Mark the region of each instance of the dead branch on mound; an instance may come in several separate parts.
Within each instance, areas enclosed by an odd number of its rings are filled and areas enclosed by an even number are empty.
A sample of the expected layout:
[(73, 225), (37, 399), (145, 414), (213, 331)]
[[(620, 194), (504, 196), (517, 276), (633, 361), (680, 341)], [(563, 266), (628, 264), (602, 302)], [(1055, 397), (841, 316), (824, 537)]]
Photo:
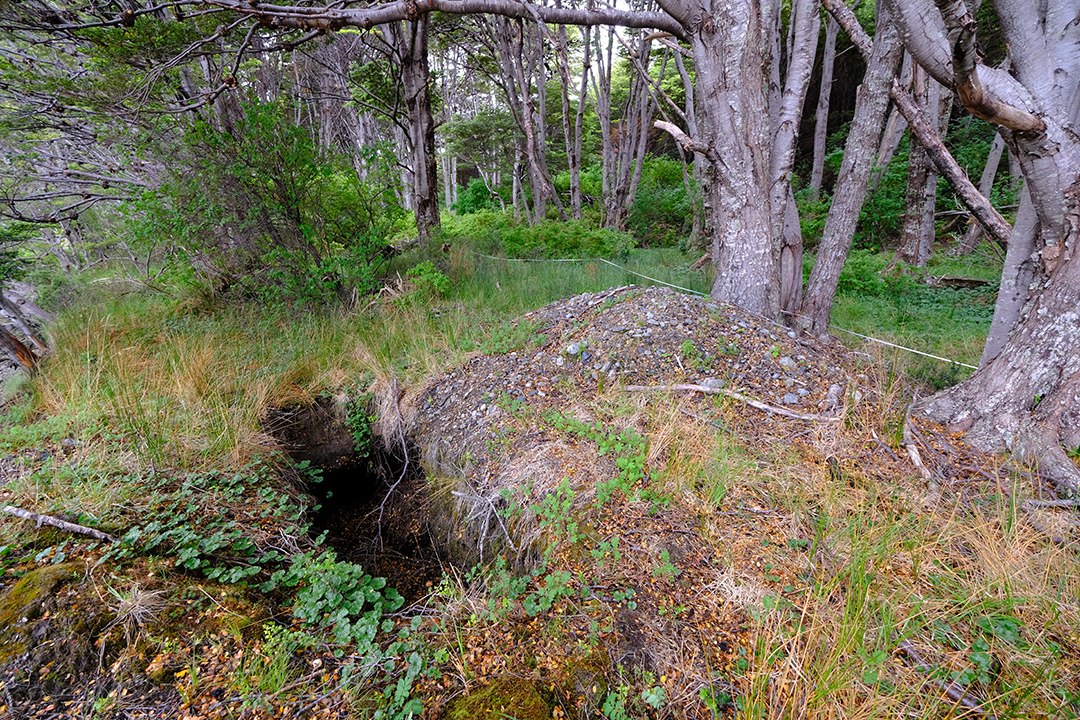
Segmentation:
[(794, 419), (822, 422), (839, 422), (841, 418), (822, 415), (801, 413), (766, 404), (730, 390), (694, 384), (675, 384), (671, 385), (648, 386), (636, 385), (625, 386), (625, 390), (632, 392), (699, 392), (705, 394), (720, 394), (737, 400), (762, 411)]
[(33, 521), (40, 527), (43, 523), (71, 533), (82, 534), (110, 542), (120, 542), (115, 537), (95, 529), (68, 522), (52, 516), (35, 513), (12, 506), (6, 506), (2, 508), (3, 512), (25, 519)]

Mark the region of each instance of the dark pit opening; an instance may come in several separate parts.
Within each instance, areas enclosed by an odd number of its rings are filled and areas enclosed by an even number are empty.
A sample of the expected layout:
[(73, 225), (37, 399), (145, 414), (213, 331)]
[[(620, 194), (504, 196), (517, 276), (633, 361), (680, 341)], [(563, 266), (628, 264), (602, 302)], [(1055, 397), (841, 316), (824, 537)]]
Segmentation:
[(327, 533), (323, 544), (334, 549), (338, 558), (361, 565), (368, 574), (386, 578), (388, 587), (396, 589), (409, 604), (420, 600), (443, 575), (443, 560), (433, 540), (430, 525), (430, 502), (425, 478), (413, 448), (388, 451), (376, 439), (366, 457), (354, 453), (352, 436), (325, 401), (311, 406), (279, 410), (274, 419), (275, 435), (295, 461), (307, 461), (322, 471), (322, 481), (307, 488), (322, 506), (312, 519), (312, 538)]

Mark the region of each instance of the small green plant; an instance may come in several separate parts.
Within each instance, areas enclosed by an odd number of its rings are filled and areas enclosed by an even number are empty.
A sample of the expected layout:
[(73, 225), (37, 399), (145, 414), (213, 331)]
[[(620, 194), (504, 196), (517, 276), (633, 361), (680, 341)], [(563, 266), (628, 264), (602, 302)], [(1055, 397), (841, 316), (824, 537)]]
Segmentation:
[(326, 630), (339, 646), (337, 654), (343, 653), (342, 647), (354, 643), (361, 654), (369, 656), (380, 652), (374, 640), (381, 627), (391, 629), (380, 624), (385, 613), (394, 612), (405, 602), (397, 591), (386, 587), (386, 579), (367, 575), (361, 567), (351, 563), (338, 561), (333, 551), (324, 551), (317, 555), (312, 551), (293, 557), (289, 567), (273, 573), (269, 581), (263, 585), (264, 592), (280, 587), (297, 588), (292, 611), (293, 616), (309, 627)]
[(670, 581), (674, 580), (681, 572), (678, 567), (671, 562), (669, 551), (665, 549), (660, 552), (659, 564), (653, 568), (651, 572), (654, 577)]
[(450, 285), (450, 279), (436, 268), (432, 261), (426, 260), (406, 271), (406, 277), (414, 288), (406, 297), (413, 301), (427, 301), (445, 294)]
[(614, 433), (607, 429), (598, 421), (591, 424), (557, 413), (550, 413), (547, 418), (557, 430), (570, 432), (597, 442), (599, 455), (614, 455), (616, 467), (620, 473), (615, 477), (597, 485), (596, 502), (597, 506), (602, 506), (617, 493), (629, 495), (635, 483), (646, 477), (645, 469), (647, 453), (647, 440), (630, 428), (626, 428), (619, 433)]
[(368, 457), (373, 448), (372, 424), (379, 418), (369, 411), (375, 396), (371, 393), (365, 393), (348, 404), (346, 411), (346, 425), (353, 439), (353, 449), (355, 454), (362, 458)]

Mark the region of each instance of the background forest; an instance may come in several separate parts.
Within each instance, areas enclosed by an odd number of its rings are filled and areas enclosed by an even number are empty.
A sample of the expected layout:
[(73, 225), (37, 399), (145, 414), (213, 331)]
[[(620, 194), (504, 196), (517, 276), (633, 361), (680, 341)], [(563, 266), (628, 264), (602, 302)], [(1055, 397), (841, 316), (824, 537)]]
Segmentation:
[[(1054, 456), (985, 454), (965, 445), (959, 428), (918, 418), (919, 404), (1011, 354), (1006, 342), (1039, 275), (1009, 255), (1012, 233), (1050, 233), (1035, 217), (1026, 135), (972, 115), (952, 86), (900, 44), (895, 3), (757, 2), (734, 66), (760, 73), (760, 110), (722, 118), (704, 43), (671, 3), (626, 7), (429, 3), (362, 5), (317, 8), (221, 2), (72, 4), (0, 0), (0, 342), (6, 355), (0, 451), (0, 717), (407, 717), (452, 718), (1080, 717), (1075, 498), (1067, 493), (1080, 451), (1069, 409), (1052, 418)], [(977, 1), (969, 9), (980, 67), (1010, 70), (1009, 13)], [(640, 339), (648, 360), (618, 355), (596, 337)], [(751, 266), (770, 254), (766, 292), (731, 269)], [(1061, 383), (1032, 393), (1028, 416), (1052, 405)], [(741, 191), (765, 222), (728, 210)], [(675, 341), (642, 332), (708, 326)]]

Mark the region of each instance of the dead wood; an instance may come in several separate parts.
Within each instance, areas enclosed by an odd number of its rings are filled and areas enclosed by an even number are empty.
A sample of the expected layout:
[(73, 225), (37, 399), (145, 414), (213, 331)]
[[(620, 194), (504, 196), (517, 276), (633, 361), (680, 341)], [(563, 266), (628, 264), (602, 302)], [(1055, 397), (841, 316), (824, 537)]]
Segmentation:
[[(980, 702), (970, 696), (964, 687), (954, 682), (946, 684), (942, 680), (932, 679), (932, 683), (944, 692), (951, 701), (992, 720), (996, 717), (992, 714), (988, 714), (983, 711)], [(913, 668), (929, 676), (935, 669), (928, 665), (919, 653), (908, 641), (904, 640), (899, 643), (898, 649), (902, 651), (912, 663)]]
[(68, 532), (86, 535), (110, 542), (120, 542), (117, 538), (101, 531), (65, 521), (52, 516), (35, 513), (12, 506), (6, 506), (2, 508), (3, 512), (35, 522), (39, 528), (43, 523)]
[(681, 391), (694, 392), (700, 392), (704, 394), (719, 394), (727, 396), (749, 405), (762, 411), (795, 419), (823, 422), (839, 422), (840, 418), (821, 415), (801, 413), (770, 405), (760, 402), (736, 392), (724, 389), (692, 384), (676, 384), (672, 385), (649, 386), (633, 385), (625, 386), (625, 390), (633, 392), (677, 392)]

